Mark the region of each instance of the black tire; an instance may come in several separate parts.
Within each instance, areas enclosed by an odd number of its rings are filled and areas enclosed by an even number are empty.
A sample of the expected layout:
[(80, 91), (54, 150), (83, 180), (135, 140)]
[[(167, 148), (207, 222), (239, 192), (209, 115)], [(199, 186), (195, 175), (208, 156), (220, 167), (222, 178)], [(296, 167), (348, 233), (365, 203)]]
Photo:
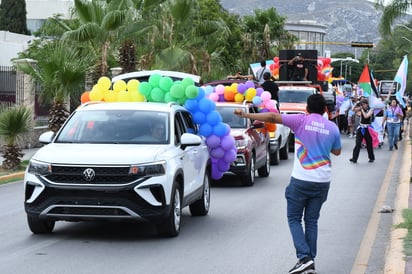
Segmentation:
[(287, 142), (284, 147), (280, 148), (280, 159), (282, 160), (286, 160), (288, 159), (289, 149), (289, 145)]
[(28, 225), (33, 234), (48, 234), (52, 233), (53, 230), (55, 225), (55, 221), (46, 220), (42, 220), (36, 217), (28, 216), (27, 217)]
[(169, 216), (162, 223), (157, 225), (157, 229), (159, 234), (164, 237), (175, 237), (179, 234), (180, 230), (181, 223), (182, 209), (182, 200), (181, 191), (176, 183), (175, 183), (172, 190), (172, 196)]
[(294, 146), (295, 140), (294, 133), (291, 133), (289, 137), (288, 143), (289, 149), (290, 152), (294, 152)]
[(246, 172), (245, 176), (241, 176), (241, 180), (244, 186), (253, 186), (255, 181), (255, 157), (253, 154), (252, 156), (247, 169), (247, 174)]
[(266, 153), (266, 157), (265, 164), (261, 167), (258, 169), (258, 173), (259, 177), (268, 177), (270, 173), (270, 155), (269, 148), (268, 148)]
[(270, 157), (270, 161), (271, 165), (279, 165), (280, 153), (278, 148), (276, 151), (272, 153)]
[(203, 189), (203, 193), (201, 198), (195, 202), (189, 205), (189, 209), (191, 213), (192, 216), (203, 216), (207, 215), (210, 207), (210, 184), (209, 173), (207, 170), (204, 176)]

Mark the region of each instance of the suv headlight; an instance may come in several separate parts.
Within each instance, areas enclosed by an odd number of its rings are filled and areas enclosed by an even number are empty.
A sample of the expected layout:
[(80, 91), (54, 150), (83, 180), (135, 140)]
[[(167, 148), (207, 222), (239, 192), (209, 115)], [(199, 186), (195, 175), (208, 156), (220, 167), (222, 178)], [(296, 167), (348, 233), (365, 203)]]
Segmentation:
[(49, 163), (41, 162), (35, 160), (31, 160), (28, 167), (27, 172), (36, 175), (46, 175), (51, 174), (52, 170), (52, 168), (50, 164)]
[(166, 172), (166, 161), (162, 161), (160, 162), (147, 164), (137, 165), (132, 165), (129, 172), (130, 174), (134, 174), (140, 177), (144, 177), (161, 176), (165, 174)]
[(245, 149), (247, 147), (248, 143), (248, 139), (239, 139), (235, 140), (235, 145), (237, 149)]

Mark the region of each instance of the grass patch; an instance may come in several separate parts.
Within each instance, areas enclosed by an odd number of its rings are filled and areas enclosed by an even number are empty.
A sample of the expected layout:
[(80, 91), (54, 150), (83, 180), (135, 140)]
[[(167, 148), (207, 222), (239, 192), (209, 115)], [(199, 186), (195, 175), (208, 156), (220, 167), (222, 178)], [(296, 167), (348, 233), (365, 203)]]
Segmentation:
[(396, 224), (396, 228), (404, 228), (408, 231), (406, 236), (403, 241), (404, 253), (407, 256), (412, 256), (412, 210), (408, 208), (402, 211), (403, 216), (405, 221), (401, 223), (397, 225)]
[(0, 177), (2, 176), (6, 176), (4, 178), (0, 178), (0, 184), (4, 184), (21, 180), (23, 179), (24, 175), (20, 174), (23, 172), (24, 172), (29, 162), (29, 160), (22, 160), (19, 168), (14, 170), (8, 170), (1, 168), (0, 169)]

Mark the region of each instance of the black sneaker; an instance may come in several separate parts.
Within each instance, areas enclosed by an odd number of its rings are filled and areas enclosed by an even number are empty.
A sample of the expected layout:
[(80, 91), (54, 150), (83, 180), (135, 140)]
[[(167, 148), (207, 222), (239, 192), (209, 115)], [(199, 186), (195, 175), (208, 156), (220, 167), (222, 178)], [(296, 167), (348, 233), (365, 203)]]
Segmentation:
[(394, 144), (395, 149), (397, 150), (398, 148), (397, 144)]
[(357, 163), (357, 161), (352, 158), (350, 158), (349, 161), (353, 163)]
[(289, 270), (289, 274), (299, 274), (304, 272), (308, 270), (314, 270), (314, 261), (310, 258), (304, 258), (306, 259), (299, 260), (293, 268)]
[(369, 163), (373, 163), (375, 161), (373, 159), (369, 159)]

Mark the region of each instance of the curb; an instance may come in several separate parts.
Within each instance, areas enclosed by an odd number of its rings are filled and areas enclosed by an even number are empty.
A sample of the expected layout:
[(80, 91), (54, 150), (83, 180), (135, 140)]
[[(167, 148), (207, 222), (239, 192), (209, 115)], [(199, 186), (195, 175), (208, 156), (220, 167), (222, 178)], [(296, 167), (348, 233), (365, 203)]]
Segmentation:
[(24, 176), (24, 171), (20, 172), (18, 172), (5, 175), (1, 176), (0, 177), (0, 181), (12, 179), (16, 179), (21, 177)]

